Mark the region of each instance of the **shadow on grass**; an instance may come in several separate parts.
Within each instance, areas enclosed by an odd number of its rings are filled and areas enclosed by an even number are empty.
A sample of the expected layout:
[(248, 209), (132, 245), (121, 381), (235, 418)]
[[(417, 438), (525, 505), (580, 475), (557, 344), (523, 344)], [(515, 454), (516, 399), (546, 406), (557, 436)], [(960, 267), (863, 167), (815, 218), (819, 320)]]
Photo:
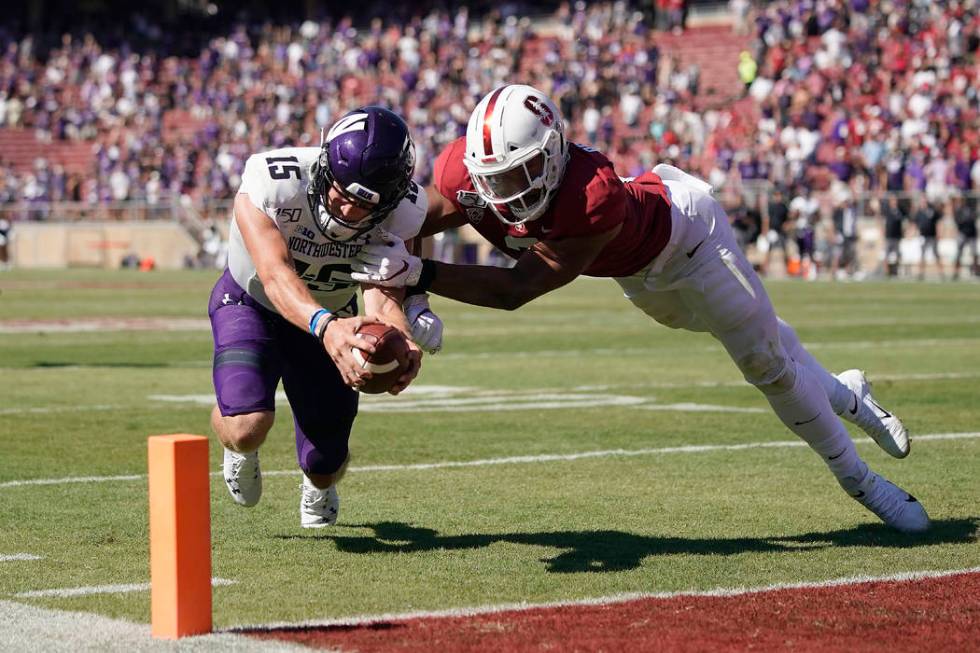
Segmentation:
[(375, 536), (320, 535), (280, 535), (278, 539), (333, 540), (339, 551), (358, 554), (407, 553), (476, 549), (502, 542), (548, 547), (564, 551), (556, 556), (541, 559), (549, 572), (560, 573), (624, 571), (637, 568), (647, 556), (682, 554), (707, 555), (735, 555), (750, 552), (786, 552), (834, 547), (892, 547), (901, 548), (942, 544), (976, 542), (980, 518), (936, 520), (931, 531), (916, 536), (899, 533), (881, 524), (863, 525), (850, 529), (766, 538), (699, 538), (642, 536), (621, 531), (572, 531), (455, 535), (441, 535), (435, 530), (398, 522), (345, 525), (354, 528), (371, 528)]

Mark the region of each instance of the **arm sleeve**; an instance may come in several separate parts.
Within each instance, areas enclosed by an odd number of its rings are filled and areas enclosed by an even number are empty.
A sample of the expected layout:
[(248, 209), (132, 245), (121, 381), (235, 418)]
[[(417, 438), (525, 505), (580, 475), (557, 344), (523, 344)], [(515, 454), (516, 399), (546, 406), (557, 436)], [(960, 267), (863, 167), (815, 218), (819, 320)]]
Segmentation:
[(457, 190), (465, 188), (468, 181), (468, 174), (462, 161), (464, 153), (465, 139), (460, 138), (444, 148), (436, 160), (434, 167), (434, 172), (433, 176), (435, 187), (442, 196), (450, 200), (457, 211), (462, 213), (466, 209), (459, 204), (457, 196)]

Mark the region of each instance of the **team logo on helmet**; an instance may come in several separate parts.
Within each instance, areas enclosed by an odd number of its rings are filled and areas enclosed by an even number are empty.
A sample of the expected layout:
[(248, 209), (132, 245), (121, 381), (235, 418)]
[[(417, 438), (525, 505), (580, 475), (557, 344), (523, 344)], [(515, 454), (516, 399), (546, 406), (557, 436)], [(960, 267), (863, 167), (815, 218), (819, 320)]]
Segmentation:
[(537, 116), (546, 127), (550, 127), (554, 124), (555, 118), (550, 108), (539, 98), (533, 95), (528, 95), (523, 102), (524, 106)]

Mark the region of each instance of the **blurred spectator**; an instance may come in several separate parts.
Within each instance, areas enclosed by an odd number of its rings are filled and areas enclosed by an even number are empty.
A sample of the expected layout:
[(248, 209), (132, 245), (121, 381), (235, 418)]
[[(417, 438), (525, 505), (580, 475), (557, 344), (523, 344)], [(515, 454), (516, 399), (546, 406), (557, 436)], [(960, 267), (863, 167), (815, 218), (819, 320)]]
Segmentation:
[(957, 251), (954, 264), (953, 279), (958, 280), (964, 251), (970, 251), (972, 255), (972, 264), (969, 269), (974, 276), (980, 275), (980, 262), (978, 262), (978, 242), (977, 237), (978, 201), (976, 197), (966, 200), (957, 196), (953, 201), (953, 213), (958, 231)]
[(789, 210), (784, 194), (781, 188), (777, 186), (773, 190), (763, 213), (760, 237), (766, 241), (763, 246), (764, 254), (764, 260), (762, 266), (763, 273), (768, 274), (773, 249), (779, 248), (782, 252), (782, 257), (784, 269), (789, 269), (789, 255), (787, 247), (788, 238), (787, 237)]
[(6, 270), (9, 264), (9, 242), (11, 227), (10, 221), (4, 217), (0, 217), (0, 270)]
[(684, 29), (686, 21), (686, 0), (656, 0), (657, 5), (660, 12), (665, 17), (666, 21), (664, 25), (666, 29), (675, 33), (682, 33)]
[(914, 220), (921, 238), (921, 255), (919, 267), (919, 279), (924, 280), (927, 254), (931, 253), (936, 263), (941, 280), (945, 278), (944, 270), (938, 248), (937, 231), (939, 223), (942, 219), (941, 205), (921, 197), (917, 201), (918, 206), (914, 216)]
[(815, 229), (819, 216), (819, 205), (816, 199), (811, 196), (809, 187), (801, 186), (789, 206), (789, 216), (799, 257), (800, 275), (807, 279), (815, 279), (817, 275)]
[(756, 240), (759, 234), (760, 222), (759, 214), (755, 207), (747, 203), (745, 197), (741, 194), (737, 194), (733, 202), (727, 207), (726, 212), (735, 235), (737, 243), (744, 253), (748, 245)]
[(757, 77), (758, 71), (758, 65), (752, 55), (749, 51), (742, 51), (739, 56), (739, 61), (737, 67), (738, 76), (745, 88), (744, 93), (748, 94), (750, 88)]
[(733, 17), (733, 30), (735, 34), (742, 35), (747, 35), (749, 32), (749, 13), (751, 8), (751, 4), (750, 0), (729, 0), (729, 8)]
[(855, 277), (858, 263), (856, 253), (858, 239), (857, 226), (857, 212), (854, 200), (849, 196), (841, 198), (834, 208), (832, 214), (833, 236), (833, 249), (831, 265), (831, 278), (836, 279), (847, 279)]
[(887, 276), (893, 277), (898, 275), (901, 269), (902, 260), (900, 244), (905, 232), (906, 214), (903, 208), (904, 203), (901, 203), (895, 195), (890, 195), (884, 202), (880, 209), (884, 221), (885, 249), (885, 263)]

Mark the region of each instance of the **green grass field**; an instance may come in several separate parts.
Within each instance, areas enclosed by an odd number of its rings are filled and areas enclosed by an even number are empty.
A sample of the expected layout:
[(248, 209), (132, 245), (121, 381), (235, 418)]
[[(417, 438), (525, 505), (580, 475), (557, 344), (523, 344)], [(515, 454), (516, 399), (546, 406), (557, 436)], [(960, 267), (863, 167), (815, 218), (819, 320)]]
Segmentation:
[[(426, 358), (415, 388), (402, 396), (365, 398), (352, 438), (352, 469), (341, 486), (342, 506), (339, 526), (312, 533), (298, 527), (299, 480), (286, 404), (261, 454), (266, 477), (263, 501), (251, 510), (235, 506), (217, 475), (211, 485), (214, 576), (237, 582), (213, 591), (216, 627), (528, 601), (539, 602), (637, 592), (743, 586), (980, 566), (980, 400), (980, 284), (843, 283), (770, 282), (774, 305), (828, 369), (866, 368), (882, 403), (902, 415), (913, 434), (912, 456), (894, 461), (853, 428), (860, 452), (873, 468), (917, 495), (936, 522), (932, 532), (916, 537), (894, 534), (843, 494), (816, 455), (801, 446), (655, 451), (692, 445), (736, 445), (795, 441), (710, 337), (662, 328), (628, 305), (612, 281), (582, 280), (511, 314), (435, 299), (433, 305), (446, 323), (445, 352)], [(0, 599), (149, 622), (149, 593), (97, 593), (71, 597), (17, 596), (23, 592), (148, 582), (146, 437), (163, 433), (208, 433), (211, 341), (204, 307), (215, 273), (0, 272), (0, 556), (26, 552), (42, 559), (0, 562)], [(104, 323), (92, 332), (24, 327), (27, 321), (103, 318), (160, 318), (181, 330), (123, 330)], [(18, 485), (12, 481), (123, 475), (139, 478)], [(575, 459), (547, 457), (619, 449), (626, 451)], [(404, 467), (454, 461), (488, 461), (468, 466)], [(915, 441), (914, 436), (951, 433), (965, 437)], [(212, 470), (220, 469), (220, 448), (212, 437)], [(539, 458), (501, 463), (515, 455)]]

